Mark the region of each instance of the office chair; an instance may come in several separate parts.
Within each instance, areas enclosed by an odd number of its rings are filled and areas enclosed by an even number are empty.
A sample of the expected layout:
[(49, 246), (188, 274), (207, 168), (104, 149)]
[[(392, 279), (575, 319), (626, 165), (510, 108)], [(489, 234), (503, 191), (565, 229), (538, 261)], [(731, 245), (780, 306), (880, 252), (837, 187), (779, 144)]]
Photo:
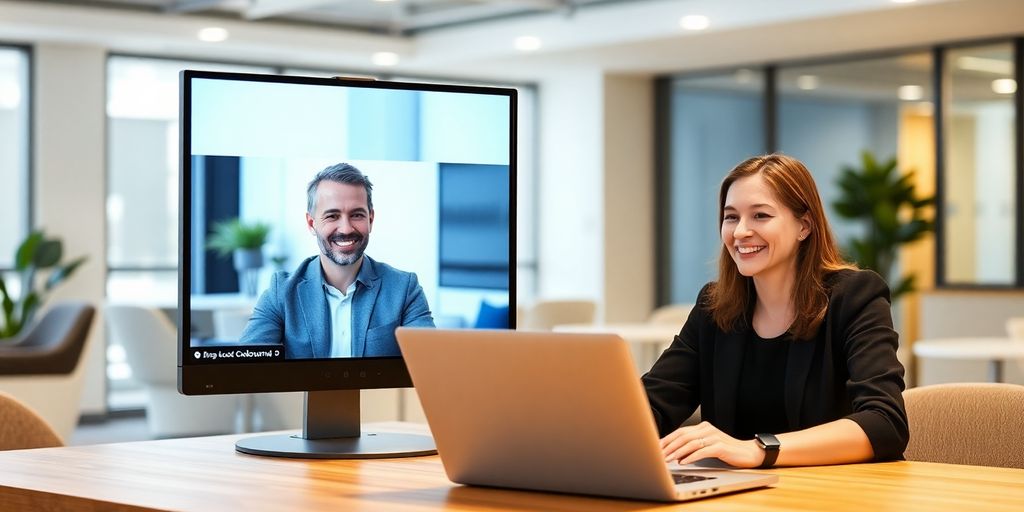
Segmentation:
[(177, 328), (162, 312), (154, 308), (123, 305), (109, 305), (104, 309), (111, 340), (123, 346), (134, 378), (144, 385), (147, 393), (146, 414), (149, 430), (154, 437), (161, 438), (229, 433), (234, 431), (239, 400), (238, 395), (186, 396), (179, 394), (177, 387)]
[(694, 306), (692, 303), (685, 303), (681, 304), (669, 304), (655, 309), (648, 318), (648, 322), (653, 323), (662, 324), (666, 323), (675, 325), (681, 327), (686, 321), (690, 313)]
[(63, 445), (60, 437), (46, 421), (33, 410), (9, 394), (0, 392), (0, 450), (9, 450), (34, 448), (55, 447)]
[(80, 414), (80, 402), (84, 385), (85, 356), (89, 351), (90, 338), (89, 334), (96, 309), (88, 303), (76, 301), (63, 301), (56, 303), (46, 311), (38, 321), (11, 343), (0, 346), (0, 391), (8, 393), (40, 415), (57, 433), (61, 439), (69, 439), (78, 422)]
[(1024, 468), (1024, 398), (1024, 386), (1012, 384), (982, 383), (950, 383), (908, 389), (904, 395), (910, 430), (910, 441), (905, 453), (906, 460), (1015, 468)]

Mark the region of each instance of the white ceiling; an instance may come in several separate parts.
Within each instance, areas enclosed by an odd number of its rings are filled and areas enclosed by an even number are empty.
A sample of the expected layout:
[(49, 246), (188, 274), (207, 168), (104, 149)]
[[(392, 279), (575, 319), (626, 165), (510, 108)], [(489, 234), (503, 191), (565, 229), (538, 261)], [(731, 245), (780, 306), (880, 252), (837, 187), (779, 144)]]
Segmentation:
[[(464, 76), (508, 80), (538, 80), (546, 74), (571, 67), (597, 69), (616, 73), (649, 74), (818, 57), (837, 53), (869, 52), (996, 36), (1024, 34), (1024, 0), (923, 0), (901, 5), (888, 0), (576, 0), (409, 0), (387, 3), (370, 0), (203, 0), (0, 1), (0, 41), (53, 41), (101, 45), (120, 52), (149, 53), (307, 67), (380, 71), (372, 62), (374, 52), (394, 52), (400, 62), (387, 72)], [(209, 25), (227, 28), (231, 37), (220, 44), (197, 41), (196, 31)], [(689, 14), (708, 15), (710, 26), (697, 33), (680, 29), (679, 18)], [(523, 35), (539, 38), (542, 47), (529, 53), (515, 49), (514, 41)], [(439, 12), (460, 22), (426, 29), (425, 16)], [(370, 18), (377, 12), (373, 28), (352, 29), (358, 17)], [(495, 13), (513, 10), (515, 16)]]
[(175, 15), (209, 15), (256, 22), (276, 22), (307, 23), (342, 29), (367, 31), (397, 35), (406, 35), (453, 26), (524, 15), (545, 14), (571, 15), (576, 11), (594, 6), (628, 2), (635, 3), (648, 0), (41, 0), (49, 3), (88, 7), (109, 7)]

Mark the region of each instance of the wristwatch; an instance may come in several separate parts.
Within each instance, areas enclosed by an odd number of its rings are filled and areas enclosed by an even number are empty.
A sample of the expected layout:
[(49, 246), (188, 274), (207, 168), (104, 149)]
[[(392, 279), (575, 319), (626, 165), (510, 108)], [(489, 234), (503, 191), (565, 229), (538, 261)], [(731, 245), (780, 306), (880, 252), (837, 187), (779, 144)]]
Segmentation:
[(755, 439), (759, 447), (763, 449), (765, 453), (765, 457), (759, 468), (769, 468), (774, 465), (780, 452), (781, 444), (777, 437), (769, 433), (761, 433), (755, 435)]

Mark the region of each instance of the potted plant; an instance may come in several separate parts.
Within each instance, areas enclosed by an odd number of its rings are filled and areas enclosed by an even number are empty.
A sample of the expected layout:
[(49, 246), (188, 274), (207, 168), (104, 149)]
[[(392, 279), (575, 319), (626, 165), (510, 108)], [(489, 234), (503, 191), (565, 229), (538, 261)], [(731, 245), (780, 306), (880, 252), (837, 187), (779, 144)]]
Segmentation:
[(852, 238), (845, 249), (848, 256), (862, 267), (874, 270), (889, 283), (893, 300), (914, 289), (914, 274), (905, 275), (894, 285), (890, 277), (897, 259), (899, 246), (918, 240), (934, 229), (934, 221), (926, 217), (926, 209), (934, 203), (935, 197), (918, 198), (916, 194), (912, 171), (902, 175), (897, 169), (897, 162), (895, 158), (880, 163), (868, 150), (861, 154), (861, 169), (845, 165), (838, 179), (841, 196), (833, 205), (837, 213), (844, 218), (862, 221), (866, 227), (865, 236)]
[(263, 265), (262, 247), (266, 242), (270, 226), (260, 222), (246, 223), (237, 218), (215, 223), (207, 241), (207, 247), (217, 252), (222, 256), (232, 255), (234, 267), (240, 274), (242, 292), (251, 295), (255, 295), (257, 272)]
[[(44, 303), (50, 291), (66, 279), (70, 277), (79, 266), (86, 261), (86, 257), (79, 257), (69, 262), (61, 263), (63, 252), (62, 242), (55, 238), (47, 238), (42, 230), (37, 230), (30, 233), (17, 249), (15, 257), (15, 267), (20, 279), (20, 291), (17, 300), (12, 297), (3, 278), (0, 273), (0, 304), (2, 308), (2, 322), (0, 322), (0, 340), (12, 338), (19, 334), (32, 320), (39, 307)], [(39, 271), (50, 270), (42, 289), (37, 289), (36, 282)]]

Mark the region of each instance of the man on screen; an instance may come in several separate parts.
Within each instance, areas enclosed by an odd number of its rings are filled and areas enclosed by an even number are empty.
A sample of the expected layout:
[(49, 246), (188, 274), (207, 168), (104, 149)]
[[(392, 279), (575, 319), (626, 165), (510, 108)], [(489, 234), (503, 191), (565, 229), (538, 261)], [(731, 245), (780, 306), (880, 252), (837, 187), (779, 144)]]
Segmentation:
[(273, 275), (269, 289), (262, 294), (241, 337), (242, 342), (265, 343), (284, 343), (286, 358), (376, 357), (401, 355), (393, 332), (397, 326), (434, 327), (433, 320), (423, 292), (415, 274), (398, 270), (364, 255), (373, 223), (372, 184), (357, 168), (345, 163), (340, 163), (321, 170), (308, 185), (306, 223), (311, 234), (316, 238), (321, 254), (305, 259), (293, 273), (278, 272)]

